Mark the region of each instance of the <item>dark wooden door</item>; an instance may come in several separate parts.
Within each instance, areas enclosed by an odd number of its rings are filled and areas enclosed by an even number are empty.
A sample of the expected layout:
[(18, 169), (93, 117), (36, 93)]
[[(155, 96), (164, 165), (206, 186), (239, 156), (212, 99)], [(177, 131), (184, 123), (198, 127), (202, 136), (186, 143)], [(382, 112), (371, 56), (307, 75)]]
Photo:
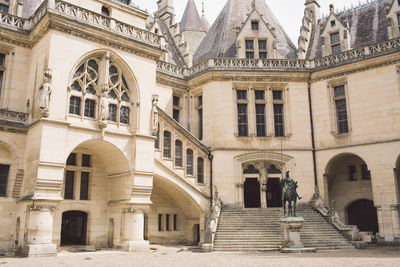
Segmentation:
[(280, 183), (280, 179), (278, 178), (269, 178), (267, 182), (267, 207), (282, 207), (282, 196)]
[(86, 245), (87, 227), (87, 213), (79, 211), (68, 211), (63, 213), (62, 217), (61, 236), (61, 245)]
[(360, 231), (366, 231), (376, 233), (379, 231), (376, 209), (373, 202), (374, 201), (363, 199), (352, 202), (347, 208), (348, 222), (349, 225), (357, 225)]
[(260, 183), (259, 183), (257, 178), (247, 178), (244, 184), (244, 196), (245, 208), (257, 208), (261, 207), (260, 187)]

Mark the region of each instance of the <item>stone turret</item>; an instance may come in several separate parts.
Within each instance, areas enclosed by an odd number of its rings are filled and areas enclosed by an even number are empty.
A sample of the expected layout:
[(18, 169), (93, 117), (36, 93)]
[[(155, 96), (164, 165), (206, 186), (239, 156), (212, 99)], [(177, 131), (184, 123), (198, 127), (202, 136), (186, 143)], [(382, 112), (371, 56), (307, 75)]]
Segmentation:
[(174, 4), (173, 0), (158, 0), (157, 4), (158, 6), (158, 11), (157, 9), (158, 15), (158, 17), (169, 27), (174, 24)]
[(202, 41), (206, 34), (208, 29), (207, 24), (208, 22), (205, 18), (204, 12), (201, 20), (199, 13), (194, 0), (188, 0), (182, 19), (179, 25), (180, 32), (176, 40), (179, 45), (179, 49), (184, 58), (185, 62), (189, 67), (192, 66), (193, 60), (193, 55)]
[(298, 56), (301, 60), (306, 58), (312, 36), (313, 29), (314, 31), (317, 23), (320, 18), (320, 6), (317, 0), (306, 0), (304, 14), (302, 21), (302, 25), (300, 29), (300, 35), (298, 39)]

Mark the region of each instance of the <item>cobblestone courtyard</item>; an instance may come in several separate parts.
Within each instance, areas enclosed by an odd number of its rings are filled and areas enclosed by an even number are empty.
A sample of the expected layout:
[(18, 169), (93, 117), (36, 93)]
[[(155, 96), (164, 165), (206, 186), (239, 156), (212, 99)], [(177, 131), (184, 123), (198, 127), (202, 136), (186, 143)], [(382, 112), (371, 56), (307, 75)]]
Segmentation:
[(205, 254), (180, 248), (152, 247), (152, 251), (144, 253), (127, 253), (119, 251), (106, 251), (73, 253), (69, 252), (60, 252), (57, 257), (47, 258), (0, 258), (0, 264), (4, 266), (36, 266), (40, 267), (71, 266), (83, 266), (88, 267), (93, 266), (97, 267), (104, 266), (135, 266), (146, 267), (161, 266), (159, 267), (178, 266), (192, 267), (201, 266), (213, 267), (230, 266), (238, 267), (251, 266), (344, 266), (400, 266), (400, 247), (384, 247), (370, 248), (366, 250), (338, 251), (332, 251), (320, 252), (313, 254), (283, 254), (276, 252), (268, 252), (264, 253), (238, 252), (217, 253)]

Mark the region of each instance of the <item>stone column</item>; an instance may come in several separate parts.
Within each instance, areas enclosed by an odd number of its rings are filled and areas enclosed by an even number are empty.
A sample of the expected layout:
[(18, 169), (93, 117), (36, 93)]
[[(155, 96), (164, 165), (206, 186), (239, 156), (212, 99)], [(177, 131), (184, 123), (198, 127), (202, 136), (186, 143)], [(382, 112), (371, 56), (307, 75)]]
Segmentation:
[(124, 209), (124, 231), (123, 235), (124, 239), (124, 249), (129, 252), (145, 251), (149, 250), (149, 241), (144, 240), (144, 211), (140, 210), (136, 210), (132, 208), (127, 208), (129, 209)]
[(33, 205), (28, 207), (27, 230), (28, 234), (27, 245), (25, 249), (25, 253), (28, 257), (49, 256), (53, 256), (57, 255), (57, 245), (52, 243), (53, 221), (53, 210), (56, 208), (53, 206), (39, 206)]

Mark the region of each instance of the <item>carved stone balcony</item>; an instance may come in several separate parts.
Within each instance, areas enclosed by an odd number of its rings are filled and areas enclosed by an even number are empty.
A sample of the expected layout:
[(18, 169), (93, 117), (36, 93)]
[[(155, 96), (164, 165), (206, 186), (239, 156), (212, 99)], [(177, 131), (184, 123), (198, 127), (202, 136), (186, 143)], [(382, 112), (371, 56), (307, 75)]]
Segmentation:
[[(8, 110), (0, 109), (0, 127), (4, 129), (8, 129), (10, 127), (27, 128), (29, 115), (28, 113), (25, 113), (13, 111)], [(16, 130), (14, 129), (14, 131), (18, 131)]]

